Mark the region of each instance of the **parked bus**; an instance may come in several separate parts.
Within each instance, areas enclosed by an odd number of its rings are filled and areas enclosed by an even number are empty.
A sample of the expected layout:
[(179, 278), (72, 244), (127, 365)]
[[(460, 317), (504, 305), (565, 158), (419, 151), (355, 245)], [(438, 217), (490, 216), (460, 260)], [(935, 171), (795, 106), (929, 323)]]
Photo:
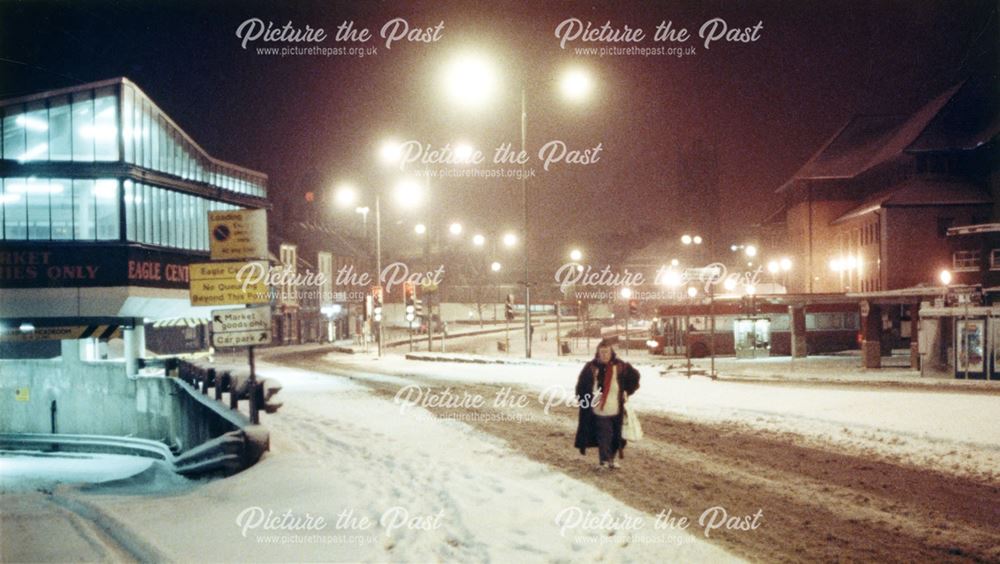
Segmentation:
[[(646, 344), (650, 354), (687, 355), (685, 346), (690, 347), (691, 356), (697, 358), (711, 355), (713, 341), (716, 354), (750, 358), (791, 354), (791, 318), (787, 304), (726, 299), (717, 301), (711, 305), (705, 303), (660, 305)], [(857, 302), (844, 303), (825, 303), (806, 306), (806, 346), (809, 354), (836, 352), (859, 348), (860, 316)]]

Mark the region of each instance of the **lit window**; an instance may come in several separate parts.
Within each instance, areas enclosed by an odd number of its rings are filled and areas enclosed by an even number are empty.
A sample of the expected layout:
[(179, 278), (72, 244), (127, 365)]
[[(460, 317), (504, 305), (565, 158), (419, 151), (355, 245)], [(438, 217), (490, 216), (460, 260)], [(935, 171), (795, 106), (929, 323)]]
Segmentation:
[(959, 272), (977, 271), (980, 267), (981, 259), (981, 250), (969, 250), (955, 251), (953, 255), (953, 270)]

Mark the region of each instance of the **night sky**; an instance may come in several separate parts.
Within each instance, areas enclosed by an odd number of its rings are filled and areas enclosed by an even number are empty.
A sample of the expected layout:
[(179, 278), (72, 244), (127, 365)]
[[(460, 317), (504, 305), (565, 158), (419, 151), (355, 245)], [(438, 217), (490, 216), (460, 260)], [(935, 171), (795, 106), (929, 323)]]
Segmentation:
[[(390, 181), (374, 162), (377, 142), (388, 135), (441, 146), (462, 138), (483, 149), (519, 142), (519, 85), (527, 84), (529, 153), (554, 138), (580, 149), (602, 144), (601, 161), (589, 166), (561, 166), (539, 175), (530, 181), (532, 224), (546, 227), (535, 234), (537, 248), (554, 252), (570, 242), (596, 248), (614, 232), (638, 247), (657, 232), (674, 233), (685, 222), (670, 201), (684, 189), (676, 168), (677, 149), (698, 141), (718, 150), (721, 217), (727, 237), (737, 237), (780, 205), (773, 192), (855, 113), (908, 113), (966, 74), (996, 37), (996, 2), (835, 1), (629, 3), (391, 2), (3, 2), (0, 6), (0, 98), (125, 75), (134, 81), (213, 156), (268, 173), (276, 217), (302, 215), (306, 191), (320, 195), (311, 212), (356, 224), (357, 218), (334, 210), (328, 198), (334, 185), (347, 179), (365, 188)], [(564, 51), (553, 33), (558, 23), (573, 17), (599, 25), (641, 27), (649, 37), (662, 20), (695, 34), (704, 21), (721, 16), (732, 28), (764, 24), (755, 43), (716, 43), (707, 51), (696, 36), (684, 44), (698, 48), (694, 57), (575, 56), (572, 47), (611, 45), (574, 42)], [(434, 181), (428, 207), (404, 215), (387, 208), (390, 229), (404, 230), (434, 209), (442, 221), (456, 219), (487, 230), (519, 227), (520, 184), (515, 180), (446, 180)], [(242, 47), (235, 29), (251, 17), (333, 31), (345, 20), (372, 31), (378, 55), (269, 57)], [(494, 58), (501, 77), (498, 99), (474, 114), (459, 111), (443, 96), (439, 74), (451, 55), (470, 46)], [(574, 63), (591, 70), (597, 84), (594, 98), (579, 106), (558, 99), (553, 81), (560, 69)], [(377, 34), (385, 22), (402, 16), (412, 28), (445, 25), (439, 41), (432, 43), (397, 42), (388, 51)], [(329, 37), (321, 46), (341, 47)], [(641, 46), (657, 47), (648, 36)]]

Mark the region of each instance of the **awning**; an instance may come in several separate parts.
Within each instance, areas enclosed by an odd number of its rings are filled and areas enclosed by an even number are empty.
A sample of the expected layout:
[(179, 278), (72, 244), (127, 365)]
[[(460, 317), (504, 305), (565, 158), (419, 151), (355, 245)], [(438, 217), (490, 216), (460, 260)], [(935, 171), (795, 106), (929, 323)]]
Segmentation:
[(156, 320), (152, 323), (153, 328), (174, 327), (182, 327), (193, 328), (210, 323), (210, 319), (193, 317), (175, 317)]

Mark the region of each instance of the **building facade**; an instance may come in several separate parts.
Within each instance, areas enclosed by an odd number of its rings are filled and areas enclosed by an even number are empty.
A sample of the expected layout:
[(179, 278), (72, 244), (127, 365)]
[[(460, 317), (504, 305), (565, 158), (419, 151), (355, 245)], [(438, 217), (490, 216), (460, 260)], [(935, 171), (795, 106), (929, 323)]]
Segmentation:
[[(53, 336), (78, 334), (73, 328), (100, 325), (124, 329), (126, 358), (131, 371), (144, 350), (144, 323), (171, 317), (208, 317), (208, 311), (190, 306), (188, 264), (208, 260), (209, 240), (207, 217), (209, 211), (267, 207), (267, 175), (215, 159), (197, 144), (136, 85), (124, 77), (0, 101), (0, 290), (0, 320), (4, 355), (51, 354)], [(95, 357), (101, 351), (91, 337), (80, 342), (83, 357)]]

